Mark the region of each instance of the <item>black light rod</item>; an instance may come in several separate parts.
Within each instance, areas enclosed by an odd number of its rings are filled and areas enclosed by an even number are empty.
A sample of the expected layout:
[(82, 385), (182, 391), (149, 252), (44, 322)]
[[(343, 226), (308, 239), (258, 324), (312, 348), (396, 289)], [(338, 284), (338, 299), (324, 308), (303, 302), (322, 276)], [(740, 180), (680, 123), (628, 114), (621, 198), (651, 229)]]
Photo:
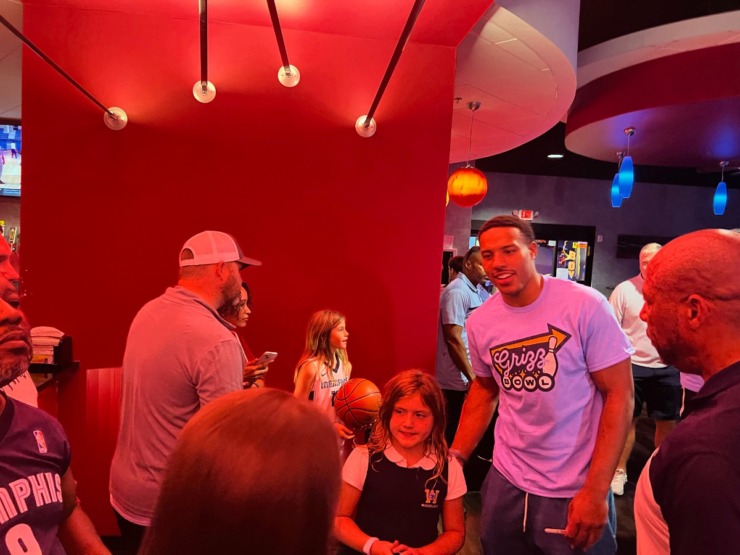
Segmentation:
[(283, 66), (289, 73), (290, 66), (287, 53), (276, 7), (275, 0), (267, 0), (267, 2), (271, 18), (272, 24), (276, 38)]
[(364, 122), (363, 126), (369, 126), (371, 120), (378, 106), (407, 42), (424, 4), (425, 0), (416, 0), (392, 56), (387, 69), (379, 87), (378, 91)]
[(207, 25), (208, 21), (207, 16), (207, 0), (199, 0), (200, 41), (200, 54), (201, 76), (201, 81), (204, 87), (208, 79), (208, 46)]
[(90, 100), (112, 118), (117, 119), (119, 118), (94, 97), (76, 81), (60, 67), (54, 62), (26, 37), (19, 31), (6, 19), (0, 14), (0, 22), (27, 45), (32, 50), (47, 63), (81, 92)]

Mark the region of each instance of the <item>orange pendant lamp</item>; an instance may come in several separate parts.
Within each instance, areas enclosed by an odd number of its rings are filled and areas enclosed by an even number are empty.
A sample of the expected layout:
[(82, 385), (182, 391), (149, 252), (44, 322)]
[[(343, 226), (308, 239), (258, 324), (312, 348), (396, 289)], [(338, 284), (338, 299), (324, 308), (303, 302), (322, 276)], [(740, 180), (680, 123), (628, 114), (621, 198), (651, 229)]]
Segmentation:
[(468, 107), (471, 111), (471, 120), (470, 139), (468, 155), (468, 160), (465, 166), (454, 171), (448, 179), (448, 187), (447, 191), (450, 200), (462, 207), (471, 207), (479, 203), (486, 195), (488, 187), (487, 180), (483, 172), (473, 167), (470, 163), (470, 153), (472, 145), (472, 137), (474, 114), (476, 110), (480, 108), (481, 102), (469, 102)]

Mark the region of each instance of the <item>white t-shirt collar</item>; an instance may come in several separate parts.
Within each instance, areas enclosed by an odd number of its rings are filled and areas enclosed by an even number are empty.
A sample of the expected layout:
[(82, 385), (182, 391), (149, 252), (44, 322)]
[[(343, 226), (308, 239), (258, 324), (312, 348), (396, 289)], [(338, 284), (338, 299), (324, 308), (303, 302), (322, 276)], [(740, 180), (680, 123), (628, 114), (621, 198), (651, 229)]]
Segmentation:
[(425, 455), (416, 463), (410, 467), (407, 466), (405, 458), (389, 443), (384, 452), (387, 459), (400, 467), (409, 468), (416, 468), (420, 467), (424, 470), (431, 470), (435, 468), (437, 461), (435, 455)]

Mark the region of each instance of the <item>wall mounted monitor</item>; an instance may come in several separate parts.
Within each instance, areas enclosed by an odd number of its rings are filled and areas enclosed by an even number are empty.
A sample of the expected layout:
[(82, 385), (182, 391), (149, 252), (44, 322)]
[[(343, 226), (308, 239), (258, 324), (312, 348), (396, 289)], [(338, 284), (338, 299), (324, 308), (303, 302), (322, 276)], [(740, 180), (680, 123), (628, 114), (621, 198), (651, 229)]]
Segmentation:
[(0, 125), (0, 196), (19, 197), (21, 193), (21, 125)]

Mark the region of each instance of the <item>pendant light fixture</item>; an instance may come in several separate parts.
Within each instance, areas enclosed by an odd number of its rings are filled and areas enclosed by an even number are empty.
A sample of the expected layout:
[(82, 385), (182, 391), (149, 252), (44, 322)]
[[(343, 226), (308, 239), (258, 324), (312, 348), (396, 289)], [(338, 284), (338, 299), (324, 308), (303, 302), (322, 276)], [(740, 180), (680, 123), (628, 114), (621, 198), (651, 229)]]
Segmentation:
[(479, 203), (486, 195), (488, 187), (487, 180), (483, 172), (474, 167), (470, 163), (474, 117), (475, 112), (480, 108), (481, 104), (479, 101), (468, 102), (467, 106), (471, 111), (471, 120), (468, 155), (465, 166), (454, 171), (448, 179), (448, 192), (450, 200), (463, 207), (471, 207)]
[(611, 187), (611, 206), (615, 208), (621, 207), (623, 198), (620, 190), (619, 173), (616, 173), (614, 176)]
[(215, 86), (208, 79), (208, 53), (207, 28), (208, 24), (207, 13), (207, 0), (199, 0), (199, 15), (200, 37), (200, 80), (196, 82), (193, 88), (193, 94), (196, 100), (202, 103), (209, 103), (215, 98), (216, 92)]
[(627, 147), (626, 154), (622, 153), (619, 165), (618, 173), (619, 179), (619, 185), (620, 193), (623, 198), (629, 198), (631, 194), (634, 182), (634, 170), (632, 158), (630, 155), (630, 138), (635, 134), (636, 129), (632, 127), (628, 127), (623, 131), (627, 137)]
[(716, 188), (713, 199), (713, 211), (714, 215), (724, 215), (727, 202), (727, 187), (724, 178), (724, 173), (725, 167), (730, 163), (727, 161), (722, 161), (719, 163), (721, 170), (721, 179)]

